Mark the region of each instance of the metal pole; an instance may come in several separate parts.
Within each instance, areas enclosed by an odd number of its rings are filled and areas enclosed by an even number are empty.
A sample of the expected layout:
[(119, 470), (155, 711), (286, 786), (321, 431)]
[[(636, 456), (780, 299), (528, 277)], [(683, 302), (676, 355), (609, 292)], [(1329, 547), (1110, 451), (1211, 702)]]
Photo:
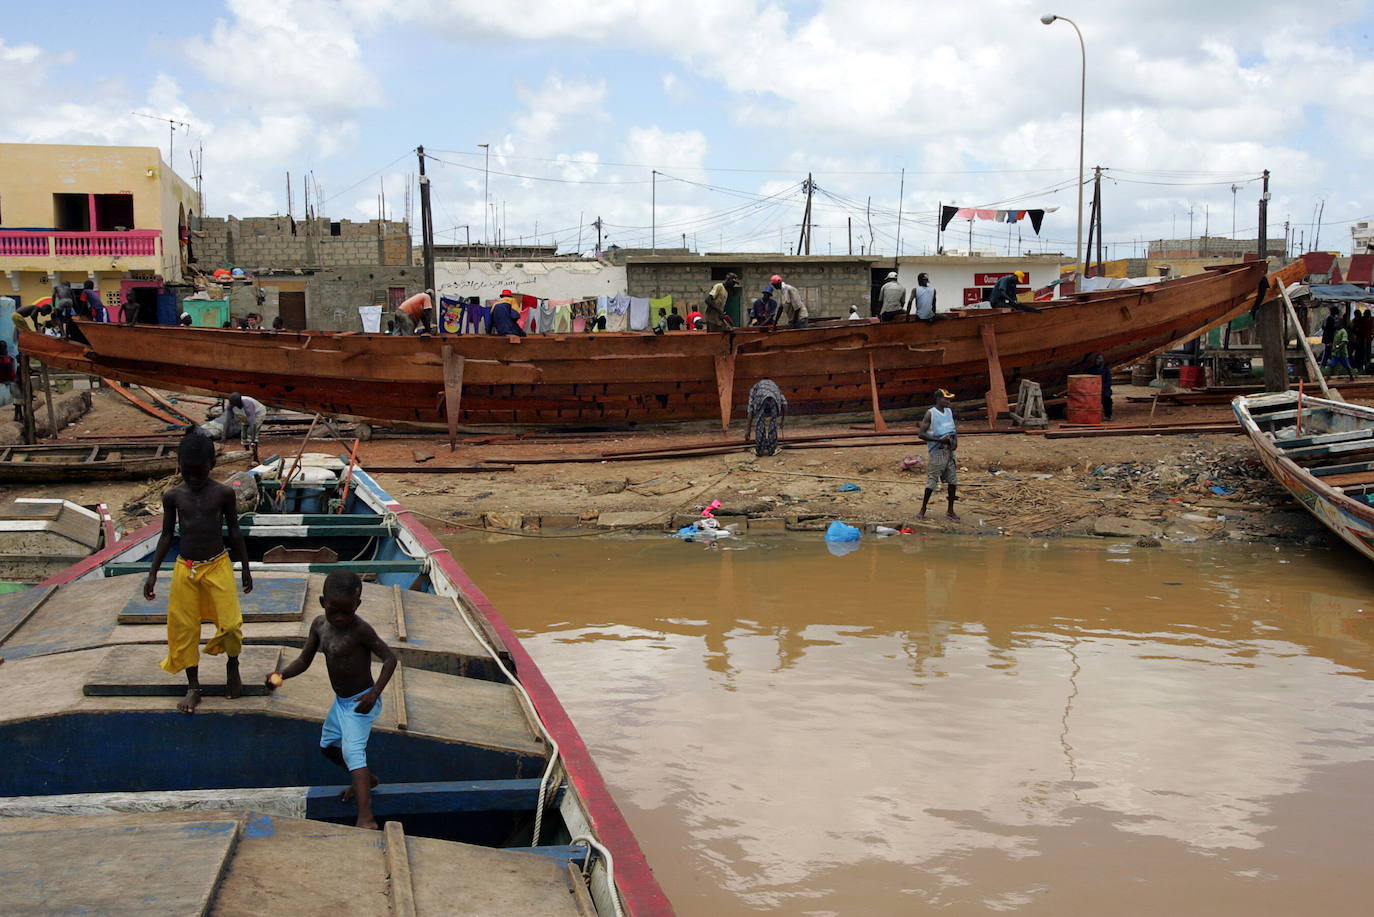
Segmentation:
[(484, 169), (484, 202), (483, 211), (484, 215), (483, 238), (486, 243), (490, 246), (490, 241), (488, 225), (488, 209), (490, 204), (489, 191), (489, 144), (484, 143), (478, 145), (485, 150)]
[(1075, 267), (1078, 277), (1083, 277), (1083, 202), (1086, 93), (1086, 50), (1081, 31), (1075, 21), (1069, 18), (1055, 14), (1046, 14), (1040, 18), (1043, 24), (1049, 25), (1058, 20), (1068, 22), (1074, 29), (1080, 43), (1081, 61), (1080, 100), (1080, 134), (1077, 206), (1078, 210)]
[(904, 191), (904, 166), (901, 173), (899, 196), (899, 203), (897, 221), (896, 246), (896, 251), (894, 255), (894, 270), (897, 268), (900, 255), (902, 218)]
[(651, 251), (656, 251), (656, 170), (651, 172)]
[(417, 151), (419, 166), (419, 174), (422, 226), (422, 248), (424, 263), (424, 275), (425, 289), (431, 296), (435, 296), (435, 274), (430, 193), (430, 183), (425, 171), (425, 157), (423, 146), (418, 146)]

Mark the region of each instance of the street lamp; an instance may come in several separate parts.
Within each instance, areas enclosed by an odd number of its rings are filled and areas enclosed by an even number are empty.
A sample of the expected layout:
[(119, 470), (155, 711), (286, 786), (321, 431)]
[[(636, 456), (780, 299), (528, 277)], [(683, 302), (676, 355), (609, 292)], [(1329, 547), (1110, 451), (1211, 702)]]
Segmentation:
[[(1072, 19), (1054, 14), (1047, 13), (1040, 17), (1040, 21), (1047, 26), (1052, 24), (1057, 20), (1065, 21), (1073, 27), (1079, 39), (1082, 63), (1080, 101), (1080, 136), (1078, 194), (1078, 210), (1075, 269), (1079, 279), (1084, 276), (1082, 261), (1084, 162), (1084, 145), (1086, 98), (1086, 51), (1080, 29)], [(1076, 283), (1076, 290), (1081, 284), (1081, 278)]]

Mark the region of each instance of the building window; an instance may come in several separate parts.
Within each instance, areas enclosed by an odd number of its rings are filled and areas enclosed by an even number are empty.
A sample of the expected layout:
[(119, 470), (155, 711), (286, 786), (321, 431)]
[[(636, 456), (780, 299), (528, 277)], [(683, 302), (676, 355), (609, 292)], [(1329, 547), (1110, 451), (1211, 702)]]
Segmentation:
[(341, 236), (341, 227), (340, 222), (336, 221), (330, 222), (330, 235), (336, 237)]
[(90, 217), (89, 194), (55, 193), (53, 197), (54, 205), (54, 228), (59, 231), (76, 232), (87, 232), (91, 230)]
[(134, 200), (132, 194), (95, 194), (94, 199), (96, 218), (95, 231), (117, 231), (134, 229)]

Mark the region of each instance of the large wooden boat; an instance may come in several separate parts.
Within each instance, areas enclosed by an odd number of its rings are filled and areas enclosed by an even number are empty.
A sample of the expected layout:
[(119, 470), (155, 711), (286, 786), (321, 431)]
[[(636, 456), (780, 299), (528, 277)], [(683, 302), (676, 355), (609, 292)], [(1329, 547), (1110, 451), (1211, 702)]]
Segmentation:
[(1081, 294), (1060, 302), (1040, 303), (1040, 313), (988, 309), (952, 311), (936, 322), (819, 322), (806, 329), (744, 329), (723, 333), (532, 335), (522, 339), (483, 335), (404, 337), (353, 333), (273, 332), (97, 324), (83, 325), (90, 347), (81, 348), (25, 334), (19, 343), (50, 364), (173, 390), (215, 394), (239, 391), (272, 404), (355, 419), (438, 427), (449, 421), (450, 400), (461, 424), (589, 424), (670, 422), (743, 416), (752, 384), (767, 377), (780, 385), (795, 413), (837, 413), (870, 410), (874, 396), (884, 410), (923, 405), (937, 385), (970, 397), (982, 397), (994, 378), (1012, 386), (1024, 377), (1053, 390), (1102, 352), (1113, 366), (1135, 360), (1236, 317), (1256, 303), (1266, 268), (1253, 261), (1148, 286)]
[(1374, 408), (1287, 392), (1237, 397), (1232, 403), (1234, 412), (1258, 451), (1261, 461), (1278, 482), (1318, 520), (1368, 559), (1374, 560), (1374, 452)]
[[(0, 914), (172, 914), (665, 915), (672, 911), (567, 713), (514, 633), (444, 547), (365, 473), (326, 455), (292, 484), (259, 472), (259, 509), (242, 520), (256, 588), (243, 597), (245, 697), (224, 697), (222, 660), (206, 656), (200, 668), (206, 697), (192, 716), (173, 710), (185, 684), (157, 667), (165, 648), (167, 581), (145, 602), (140, 590), (160, 526), (155, 522), (31, 589), (0, 599)], [(325, 573), (349, 569), (365, 576), (361, 613), (401, 658), (368, 744), (369, 765), (383, 781), (373, 800), (384, 833), (351, 827), (355, 807), (338, 799), (346, 777), (318, 753), (319, 728), (333, 697), (322, 660), (272, 693), (262, 685), (265, 674), (296, 654), (318, 609)]]

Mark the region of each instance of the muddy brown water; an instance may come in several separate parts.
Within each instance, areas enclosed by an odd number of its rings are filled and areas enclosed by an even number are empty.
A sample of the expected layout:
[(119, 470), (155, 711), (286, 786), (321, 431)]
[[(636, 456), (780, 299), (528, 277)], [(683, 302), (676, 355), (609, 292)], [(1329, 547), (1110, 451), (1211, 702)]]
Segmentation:
[(1374, 853), (1374, 568), (1346, 549), (1247, 546), (1139, 548), (1102, 542), (906, 537), (873, 543), (866, 538), (856, 552), (834, 557), (818, 539), (771, 539), (724, 551), (663, 539), (451, 539), (456, 555), (518, 631), (570, 711), (678, 912), (684, 915), (1111, 914), (1366, 914), (1374, 911), (1366, 878)]

